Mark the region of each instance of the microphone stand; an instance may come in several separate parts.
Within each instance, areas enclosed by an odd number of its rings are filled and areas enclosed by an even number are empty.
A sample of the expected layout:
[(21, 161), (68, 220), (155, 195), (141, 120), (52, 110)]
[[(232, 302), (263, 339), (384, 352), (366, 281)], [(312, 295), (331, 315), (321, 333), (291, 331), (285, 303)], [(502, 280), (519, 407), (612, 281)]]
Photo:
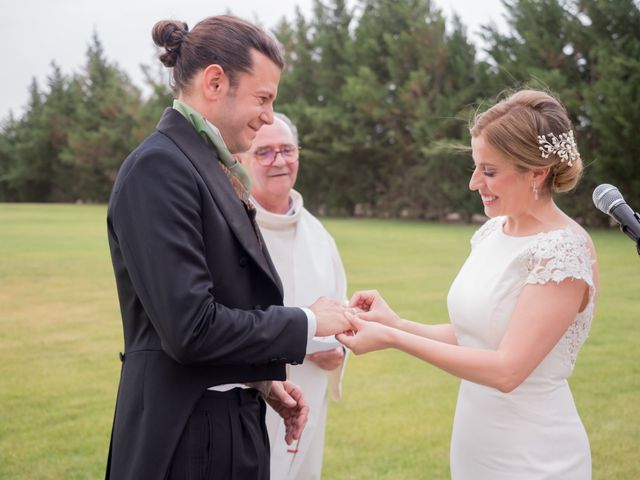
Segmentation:
[[(636, 241), (636, 247), (638, 255), (640, 256), (640, 239), (639, 237)], [(637, 213), (639, 212), (634, 212), (634, 216), (640, 225), (640, 215)]]
[[(620, 230), (635, 242), (638, 255), (640, 256), (640, 237), (636, 237), (631, 230), (621, 224), (619, 224), (620, 228)], [(634, 212), (633, 215), (637, 222), (640, 224), (640, 215), (636, 212)]]
[[(638, 252), (638, 256), (640, 256), (640, 238), (639, 238), (637, 239), (636, 240), (636, 251)], [(640, 215), (638, 215), (638, 212), (633, 212), (633, 216), (637, 218), (636, 219), (640, 224)]]

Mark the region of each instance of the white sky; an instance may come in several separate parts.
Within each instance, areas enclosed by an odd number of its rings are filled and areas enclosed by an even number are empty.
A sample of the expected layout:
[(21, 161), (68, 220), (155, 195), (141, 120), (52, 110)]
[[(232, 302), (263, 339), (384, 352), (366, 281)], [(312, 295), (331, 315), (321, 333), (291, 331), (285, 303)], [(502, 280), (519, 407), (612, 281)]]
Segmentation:
[[(45, 88), (47, 76), (52, 73), (51, 62), (55, 61), (67, 75), (80, 70), (85, 62), (86, 51), (95, 30), (103, 44), (107, 58), (124, 69), (138, 86), (142, 87), (144, 81), (139, 64), (157, 65), (150, 33), (155, 21), (167, 18), (173, 18), (186, 21), (191, 28), (204, 17), (231, 12), (252, 21), (259, 20), (267, 29), (272, 27), (284, 16), (292, 20), (297, 4), (307, 19), (311, 17), (313, 0), (272, 0), (268, 2), (256, 0), (152, 0), (0, 0), (0, 18), (3, 24), (0, 45), (0, 56), (3, 66), (0, 70), (0, 120), (5, 119), (11, 110), (17, 116), (21, 116), (28, 97), (28, 88), (32, 78), (36, 78), (41, 88)], [(450, 19), (452, 10), (458, 12), (473, 39), (481, 26), (493, 21), (502, 28), (504, 9), (500, 0), (433, 0)]]

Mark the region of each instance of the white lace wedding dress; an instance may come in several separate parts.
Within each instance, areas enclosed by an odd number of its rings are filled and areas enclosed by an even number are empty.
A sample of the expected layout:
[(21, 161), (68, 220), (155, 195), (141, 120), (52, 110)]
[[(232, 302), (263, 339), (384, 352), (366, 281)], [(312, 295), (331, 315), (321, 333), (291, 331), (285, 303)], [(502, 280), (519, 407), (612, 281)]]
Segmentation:
[(566, 379), (572, 372), (578, 351), (587, 337), (594, 311), (594, 287), (592, 275), (592, 256), (585, 237), (568, 229), (553, 231), (525, 237), (511, 237), (503, 232), (504, 217), (497, 217), (484, 224), (471, 239), (472, 251), (452, 285), (448, 297), (449, 314), (460, 345), (486, 349), (497, 349), (521, 291), (526, 284), (540, 284), (572, 278), (584, 280), (590, 288), (588, 305), (576, 318), (560, 341), (523, 383), (510, 393), (463, 380), (460, 387), (452, 434), (451, 453), (451, 475), (454, 480), (537, 480), (545, 479), (582, 480), (591, 478), (591, 461), (589, 443)]

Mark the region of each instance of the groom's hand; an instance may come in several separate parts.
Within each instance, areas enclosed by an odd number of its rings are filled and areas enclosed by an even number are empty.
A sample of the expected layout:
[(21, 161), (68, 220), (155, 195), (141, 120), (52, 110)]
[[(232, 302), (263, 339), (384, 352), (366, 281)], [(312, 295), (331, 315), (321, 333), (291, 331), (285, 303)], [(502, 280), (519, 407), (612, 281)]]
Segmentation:
[(299, 439), (307, 421), (309, 408), (301, 389), (296, 385), (288, 381), (283, 382), (273, 381), (267, 402), (282, 418), (285, 424), (285, 440), (288, 445), (291, 445), (293, 441)]
[(331, 300), (325, 297), (320, 297), (316, 302), (309, 307), (316, 317), (316, 329), (315, 336), (326, 336), (333, 335), (347, 331), (351, 328), (348, 320), (345, 315), (346, 307), (337, 301)]

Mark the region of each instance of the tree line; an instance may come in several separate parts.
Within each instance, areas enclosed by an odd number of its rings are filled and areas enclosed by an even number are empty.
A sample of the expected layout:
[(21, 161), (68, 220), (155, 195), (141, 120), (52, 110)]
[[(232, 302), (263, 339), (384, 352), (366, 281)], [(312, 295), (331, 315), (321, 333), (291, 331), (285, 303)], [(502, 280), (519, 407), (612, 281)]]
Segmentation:
[[(458, 16), (448, 19), (430, 0), (359, 0), (314, 0), (313, 14), (308, 19), (298, 9), (292, 22), (283, 18), (273, 32), (285, 48), (287, 64), (282, 75), (276, 109), (289, 115), (298, 126), (303, 149), (298, 186), (309, 208), (329, 214), (440, 219), (455, 214), (466, 220), (483, 208), (467, 186), (472, 161), (469, 150), (469, 125), (476, 111), (484, 109), (507, 90), (528, 87), (552, 91), (565, 103), (574, 122), (578, 144), (586, 167), (583, 181), (574, 193), (560, 197), (561, 206), (587, 224), (605, 219), (590, 206), (593, 187), (602, 182), (616, 184), (631, 205), (640, 205), (640, 108), (640, 10), (637, 0), (505, 0), (507, 31), (489, 25), (482, 28), (483, 51), (478, 51)], [(0, 131), (0, 201), (61, 202), (105, 202), (122, 159), (153, 129), (163, 109), (171, 104), (171, 93), (158, 67), (144, 67), (150, 92), (146, 96), (117, 65), (108, 59), (96, 34), (88, 47), (83, 73), (66, 76), (55, 63), (44, 87), (32, 81), (29, 100), (22, 117), (4, 119)]]

